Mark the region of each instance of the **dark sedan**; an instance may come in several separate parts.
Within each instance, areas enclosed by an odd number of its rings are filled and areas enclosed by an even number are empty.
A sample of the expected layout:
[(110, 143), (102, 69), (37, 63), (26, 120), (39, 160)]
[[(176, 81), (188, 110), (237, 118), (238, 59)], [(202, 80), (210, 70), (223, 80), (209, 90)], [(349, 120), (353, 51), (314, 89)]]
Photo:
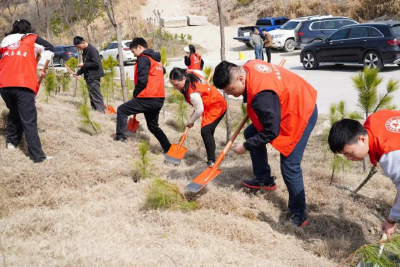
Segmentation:
[(339, 29), (321, 42), (311, 44), (307, 46), (301, 51), (300, 60), (306, 70), (312, 70), (317, 69), (320, 63), (349, 64), (362, 64), (369, 67), (376, 67), (381, 70), (385, 64), (396, 64), (400, 66), (400, 21), (385, 21), (372, 23), (356, 24), (343, 27)]
[(76, 47), (72, 45), (63, 45), (61, 46), (55, 46), (54, 49), (54, 54), (53, 61), (55, 64), (57, 63), (61, 65), (62, 66), (64, 66), (65, 62), (71, 58), (73, 57), (78, 58), (78, 51)]

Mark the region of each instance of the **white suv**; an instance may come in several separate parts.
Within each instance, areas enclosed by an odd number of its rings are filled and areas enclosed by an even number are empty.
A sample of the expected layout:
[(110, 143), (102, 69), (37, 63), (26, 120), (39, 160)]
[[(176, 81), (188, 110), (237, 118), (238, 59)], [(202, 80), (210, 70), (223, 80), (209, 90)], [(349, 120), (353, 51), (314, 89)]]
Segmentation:
[[(118, 45), (116, 41), (109, 43), (106, 48), (102, 50), (99, 54), (101, 59), (107, 59), (110, 54), (115, 60), (119, 59), (118, 49)], [(123, 61), (125, 65), (128, 62), (135, 62), (137, 59), (131, 51), (129, 47), (131, 42), (131, 40), (123, 40), (122, 42), (123, 56)]]
[(294, 51), (296, 47), (295, 38), (295, 30), (299, 25), (299, 23), (305, 20), (310, 20), (308, 19), (319, 17), (319, 18), (324, 17), (331, 17), (331, 15), (327, 15), (323, 16), (315, 15), (316, 16), (301, 17), (294, 19), (290, 20), (283, 25), (282, 25), (280, 29), (270, 31), (271, 36), (273, 40), (273, 44), (271, 48), (282, 49), (286, 52), (290, 52)]

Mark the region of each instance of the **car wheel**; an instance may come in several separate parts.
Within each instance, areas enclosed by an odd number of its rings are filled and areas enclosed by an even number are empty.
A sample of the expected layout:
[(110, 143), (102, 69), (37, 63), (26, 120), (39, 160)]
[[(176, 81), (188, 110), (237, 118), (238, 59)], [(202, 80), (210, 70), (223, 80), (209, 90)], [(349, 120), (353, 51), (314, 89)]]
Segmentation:
[(252, 48), (251, 44), (250, 43), (246, 43), (246, 46)]
[(66, 65), (65, 64), (65, 62), (64, 58), (61, 57), (59, 60), (59, 64), (62, 66)]
[(318, 68), (319, 64), (315, 55), (313, 52), (307, 52), (305, 53), (304, 54), (302, 58), (303, 66), (303, 67), (308, 70), (314, 70)]
[(289, 39), (285, 41), (284, 47), (284, 51), (287, 52), (291, 52), (295, 50), (295, 41), (291, 39)]
[(383, 68), (383, 64), (380, 56), (377, 52), (373, 51), (369, 51), (364, 55), (363, 62), (364, 67), (371, 68), (375, 67), (382, 71)]

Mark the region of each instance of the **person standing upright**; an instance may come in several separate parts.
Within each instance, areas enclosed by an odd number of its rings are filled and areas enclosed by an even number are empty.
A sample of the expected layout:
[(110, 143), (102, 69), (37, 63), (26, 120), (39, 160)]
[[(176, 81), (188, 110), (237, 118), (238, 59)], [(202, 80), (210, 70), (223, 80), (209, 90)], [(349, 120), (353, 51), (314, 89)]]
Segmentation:
[(79, 49), (83, 51), (83, 62), (76, 66), (80, 68), (74, 76), (84, 74), (84, 78), (88, 87), (89, 95), (92, 109), (104, 113), (105, 111), (103, 97), (100, 90), (100, 79), (105, 76), (98, 50), (93, 46), (85, 41), (81, 36), (75, 36), (73, 40), (74, 45)]
[(264, 29), (262, 31), (264, 38), (264, 42), (263, 42), (265, 49), (266, 54), (268, 63), (271, 63), (271, 48), (273, 44), (273, 42), (271, 34), (269, 33)]
[[(35, 97), (39, 89), (39, 85), (36, 70), (38, 67), (40, 79), (47, 75), (44, 66), (45, 62), (53, 57), (53, 45), (34, 34), (29, 21), (22, 19), (14, 22), (12, 29), (1, 42), (0, 53), (2, 56), (0, 60), (0, 93), (7, 107), (10, 111), (7, 117), (7, 134), (6, 141), (7, 149), (15, 149), (22, 137), (22, 133), (25, 133), (27, 143), (30, 157), (35, 163), (40, 163), (48, 159), (43, 151), (37, 128), (37, 112), (35, 104)], [(40, 54), (40, 60), (38, 63), (38, 55)]]
[(254, 33), (251, 33), (250, 41), (250, 45), (254, 48), (255, 54), (255, 58), (258, 59), (262, 60), (263, 54), (262, 56), (263, 50), (263, 41), (260, 35), (259, 34), (259, 30), (255, 28)]
[(195, 47), (193, 45), (189, 45), (186, 47), (184, 47), (184, 52), (185, 50), (186, 54), (184, 58), (184, 62), (188, 69), (193, 70), (202, 70), (204, 65), (204, 62), (201, 56), (196, 51)]

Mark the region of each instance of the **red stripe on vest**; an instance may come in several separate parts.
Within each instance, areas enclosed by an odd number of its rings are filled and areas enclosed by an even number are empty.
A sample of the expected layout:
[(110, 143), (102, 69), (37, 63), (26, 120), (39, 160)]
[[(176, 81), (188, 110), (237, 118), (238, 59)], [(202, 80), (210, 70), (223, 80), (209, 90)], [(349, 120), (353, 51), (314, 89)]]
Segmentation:
[(364, 128), (367, 130), (369, 139), (369, 153), (370, 161), (375, 167), (382, 156), (392, 151), (400, 150), (400, 111), (396, 110), (382, 110), (377, 112), (370, 115), (367, 119), (364, 124)]
[(315, 108), (316, 103), (317, 93), (315, 89), (303, 79), (297, 75), (279, 66), (267, 63), (261, 60), (251, 60), (243, 66), (247, 73), (246, 81), (247, 99), (247, 112), (253, 124), (260, 133), (264, 129), (252, 107), (252, 103), (255, 95), (261, 91), (270, 90), (275, 92), (279, 98), (281, 109), (281, 115), (280, 134), (271, 143), (280, 153), (287, 157), (291, 153), (301, 137)]
[(32, 89), (36, 95), (39, 88), (37, 73), (37, 61), (34, 48), (37, 36), (33, 34), (29, 34), (21, 39), (21, 40), (7, 47), (1, 48), (0, 52), (3, 56), (0, 62), (0, 88), (13, 87), (22, 87)]

